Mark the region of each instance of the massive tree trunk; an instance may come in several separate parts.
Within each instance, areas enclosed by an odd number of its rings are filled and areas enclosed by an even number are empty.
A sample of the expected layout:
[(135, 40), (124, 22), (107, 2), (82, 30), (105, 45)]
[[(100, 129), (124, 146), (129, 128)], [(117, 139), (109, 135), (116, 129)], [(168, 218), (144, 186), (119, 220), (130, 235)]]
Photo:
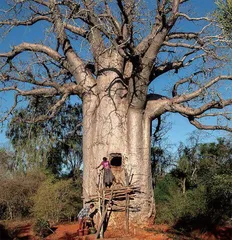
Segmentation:
[(91, 196), (97, 193), (97, 184), (98, 180), (96, 167), (101, 162), (103, 157), (110, 158), (111, 155), (116, 153), (122, 155), (122, 163), (121, 168), (125, 169), (132, 177), (132, 183), (141, 188), (141, 192), (138, 196), (131, 204), (138, 209), (137, 213), (132, 214), (135, 222), (147, 220), (152, 215), (153, 209), (153, 197), (152, 182), (150, 162), (150, 140), (151, 118), (145, 111), (146, 103), (143, 108), (137, 108), (131, 104), (128, 95), (128, 91), (123, 85), (122, 80), (115, 81), (118, 77), (118, 71), (113, 69), (116, 66), (110, 66), (97, 80), (98, 83), (95, 91), (86, 93), (83, 98), (83, 149), (84, 165), (83, 188), (83, 195), (85, 200), (89, 200)]
[(103, 157), (107, 157), (110, 158), (110, 154), (117, 153), (122, 155), (122, 167), (126, 169), (133, 176), (132, 183), (140, 187), (142, 192), (133, 205), (140, 208), (140, 212), (137, 216), (141, 221), (143, 217), (147, 219), (151, 214), (153, 206), (153, 197), (151, 177), (150, 159), (149, 155), (150, 145), (150, 121), (141, 110), (129, 108), (126, 104), (115, 103), (108, 95), (99, 100), (94, 96), (86, 96), (84, 102), (84, 136), (83, 140), (84, 158), (83, 196), (85, 200), (90, 199), (90, 196), (96, 194), (96, 187), (98, 179), (96, 167), (101, 162)]

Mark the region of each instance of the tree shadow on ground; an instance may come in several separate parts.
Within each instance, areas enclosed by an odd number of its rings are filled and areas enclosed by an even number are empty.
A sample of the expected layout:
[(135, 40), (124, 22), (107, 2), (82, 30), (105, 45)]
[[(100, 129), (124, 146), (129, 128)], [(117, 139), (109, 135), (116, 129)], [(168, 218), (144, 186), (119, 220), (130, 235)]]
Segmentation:
[(22, 234), (26, 236), (24, 237), (26, 240), (27, 234), (28, 236), (31, 229), (31, 224), (25, 224), (27, 225), (18, 226), (11, 230), (11, 235), (15, 236), (13, 237), (17, 237), (17, 236)]
[(10, 237), (8, 232), (2, 224), (0, 224), (0, 239), (5, 240), (12, 240), (12, 238)]
[(184, 235), (188, 235), (191, 236), (194, 231), (199, 233), (200, 234), (210, 235), (211, 236), (215, 238), (213, 239), (224, 240), (229, 240), (232, 235), (232, 226), (220, 226), (219, 221), (212, 221), (212, 218), (208, 216), (203, 215), (199, 215), (199, 216), (192, 218), (194, 217), (184, 217), (179, 220), (178, 221), (173, 227), (173, 229), (184, 234)]

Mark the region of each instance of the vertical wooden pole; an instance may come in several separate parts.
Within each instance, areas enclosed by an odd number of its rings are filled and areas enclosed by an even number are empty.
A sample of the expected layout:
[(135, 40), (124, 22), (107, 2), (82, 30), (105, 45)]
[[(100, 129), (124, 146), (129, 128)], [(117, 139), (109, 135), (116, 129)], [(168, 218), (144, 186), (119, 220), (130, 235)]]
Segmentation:
[(96, 237), (95, 239), (97, 239), (100, 232), (101, 230), (102, 232), (103, 226), (103, 225), (107, 212), (108, 209), (107, 209), (109, 205), (109, 202), (108, 202), (105, 208), (104, 212), (102, 212), (101, 220), (97, 230)]
[[(102, 212), (101, 220), (97, 230), (96, 237), (95, 239), (97, 239), (99, 234), (100, 233), (100, 235), (101, 238), (104, 237), (104, 223), (105, 219), (108, 209), (108, 208), (111, 204), (113, 197), (113, 190), (111, 190), (111, 197), (109, 199), (107, 204), (105, 206), (105, 190), (103, 190), (103, 201), (104, 201), (102, 206), (104, 206), (104, 210)], [(103, 232), (103, 236), (102, 237), (100, 231), (101, 233), (101, 231)]]
[[(126, 233), (129, 233), (129, 202), (130, 198), (129, 200), (129, 195), (130, 194), (126, 193), (126, 202), (125, 206), (126, 204), (125, 210), (126, 226)], [(126, 185), (128, 188), (129, 184), (129, 177), (127, 172), (125, 169), (125, 179)]]
[(105, 191), (103, 188), (102, 193), (102, 218), (100, 224), (100, 238), (104, 238), (104, 226), (103, 222), (104, 224), (105, 214), (105, 207), (106, 209), (105, 202)]
[(125, 211), (126, 217), (126, 233), (129, 233), (129, 196), (130, 195), (126, 194), (126, 213)]
[(101, 199), (102, 196), (100, 186), (99, 184), (98, 193), (98, 204), (99, 208), (98, 206), (100, 217), (100, 219), (98, 219), (97, 224), (98, 222), (97, 227), (97, 229), (100, 223), (100, 221), (102, 214), (102, 197)]

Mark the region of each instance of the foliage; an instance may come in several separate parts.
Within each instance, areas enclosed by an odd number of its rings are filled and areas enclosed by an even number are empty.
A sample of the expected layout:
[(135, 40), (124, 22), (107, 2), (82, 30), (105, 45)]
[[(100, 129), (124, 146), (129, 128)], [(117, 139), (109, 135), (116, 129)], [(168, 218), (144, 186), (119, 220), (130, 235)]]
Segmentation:
[(36, 223), (34, 225), (33, 229), (36, 234), (44, 238), (45, 237), (49, 235), (51, 232), (52, 234), (52, 230), (51, 230), (49, 222), (43, 219), (37, 219)]
[(32, 195), (36, 192), (41, 182), (45, 179), (45, 175), (42, 172), (36, 171), (32, 172), (29, 172), (26, 174), (19, 173), (0, 175), (0, 203), (1, 219), (12, 219), (29, 216), (31, 207), (33, 203), (30, 199)]
[(218, 8), (216, 12), (217, 13), (215, 13), (219, 23), (223, 26), (224, 32), (225, 35), (231, 38), (232, 28), (232, 1), (230, 0), (219, 0), (215, 3), (217, 3)]
[(8, 171), (12, 172), (13, 171), (16, 169), (15, 163), (14, 159), (15, 161), (15, 154), (11, 151), (6, 148), (2, 147), (1, 149), (0, 147), (0, 175), (2, 171), (2, 175), (3, 174)]
[(159, 179), (158, 183), (156, 186), (155, 191), (156, 211), (156, 223), (170, 223), (174, 221), (173, 206), (172, 207), (173, 202), (173, 198), (178, 196), (179, 195), (178, 188), (176, 181), (170, 174), (168, 174), (163, 178)]
[[(69, 101), (62, 107), (60, 113), (54, 118), (48, 122), (30, 124), (25, 122), (17, 121), (23, 115), (25, 118), (44, 113), (49, 104), (52, 104), (54, 98), (47, 98), (45, 101), (38, 97), (31, 98), (26, 110), (20, 110), (16, 112), (8, 126), (7, 134), (11, 141), (14, 151), (8, 151), (5, 149), (0, 149), (1, 169), (3, 171), (0, 180), (0, 211), (2, 219), (12, 219), (31, 216), (32, 212), (37, 219), (50, 219), (57, 221), (64, 219), (69, 220), (75, 216), (81, 204), (81, 176), (80, 165), (82, 161), (81, 140), (81, 125), (82, 113), (78, 104), (73, 105)], [(43, 207), (48, 206), (52, 208), (50, 214), (47, 214)], [(52, 209), (53, 203), (55, 207)]]
[(79, 168), (82, 160), (81, 141), (82, 143), (81, 132), (81, 125), (82, 115), (80, 105), (76, 104), (72, 104), (69, 102), (62, 106), (59, 113), (52, 120), (41, 123), (29, 123), (18, 121), (19, 118), (32, 118), (45, 113), (47, 108), (56, 100), (53, 98), (42, 99), (38, 97), (31, 97), (29, 104), (26, 109), (22, 109), (16, 112), (10, 123), (8, 124), (7, 135), (10, 139), (16, 153), (16, 160), (19, 169), (23, 169), (24, 171), (38, 167), (48, 168), (52, 173), (57, 174), (61, 173), (62, 169), (74, 173), (75, 169)]
[[(81, 196), (81, 185), (82, 181), (81, 176), (81, 170), (77, 171), (75, 180), (70, 174), (65, 176), (65, 175), (60, 179), (55, 178), (55, 176), (48, 172), (40, 169), (28, 171), (25, 173), (18, 171), (13, 172), (5, 171), (0, 176), (0, 219), (3, 220), (22, 218), (34, 216), (40, 219), (51, 219), (55, 221), (64, 220), (71, 220), (76, 216), (76, 212), (81, 208), (82, 201)], [(46, 212), (47, 208), (51, 213)]]
[(55, 222), (59, 222), (61, 220), (70, 220), (74, 216), (76, 216), (77, 211), (80, 210), (82, 202), (81, 197), (81, 191), (80, 184), (74, 182), (70, 179), (66, 180), (58, 180), (51, 176), (50, 178), (43, 182), (40, 186), (37, 192), (33, 197), (34, 204), (32, 209), (33, 217), (40, 219), (45, 219), (49, 221)]
[(174, 191), (174, 192), (178, 191), (178, 187), (176, 181), (175, 177), (174, 179), (170, 174), (168, 174), (163, 178), (159, 179), (159, 184), (157, 186), (155, 191), (156, 203), (167, 202), (169, 202), (170, 201), (172, 197), (172, 192), (170, 191)]
[[(157, 222), (165, 222), (175, 224), (177, 228), (184, 228), (188, 230), (191, 230), (198, 227), (207, 228), (224, 222), (230, 218), (230, 212), (232, 208), (232, 201), (231, 203), (232, 193), (232, 161), (232, 146), (229, 139), (218, 139), (218, 143), (211, 143), (199, 144), (196, 146), (186, 147), (182, 148), (182, 152), (175, 168), (172, 169), (171, 173), (159, 180), (155, 191), (155, 195), (157, 207)], [(185, 191), (183, 191), (183, 184), (184, 186)], [(185, 177), (186, 181), (182, 181)]]
[(153, 180), (154, 185), (156, 185), (157, 180), (159, 177), (164, 175), (166, 170), (170, 164), (171, 160), (171, 157), (167, 151), (168, 150), (165, 150), (161, 147), (155, 146), (151, 148), (151, 164)]

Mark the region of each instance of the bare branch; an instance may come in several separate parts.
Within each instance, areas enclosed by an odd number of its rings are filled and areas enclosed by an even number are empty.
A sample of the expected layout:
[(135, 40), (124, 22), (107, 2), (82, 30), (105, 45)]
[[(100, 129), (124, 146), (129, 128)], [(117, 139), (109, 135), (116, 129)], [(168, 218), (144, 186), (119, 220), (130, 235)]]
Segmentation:
[(135, 12), (134, 13), (135, 2), (134, 0), (130, 0), (124, 1), (124, 6), (121, 0), (117, 0), (118, 5), (120, 10), (121, 10), (123, 16), (122, 33), (122, 34), (124, 41), (127, 41), (130, 37), (132, 41), (132, 37), (133, 21), (133, 20)]
[(16, 121), (20, 121), (28, 123), (35, 123), (42, 122), (48, 120), (49, 120), (55, 117), (55, 116), (59, 111), (61, 107), (67, 99), (69, 95), (70, 94), (64, 94), (49, 110), (48, 108), (47, 114), (38, 116), (31, 119), (19, 119), (21, 118), (16, 119)]
[(173, 39), (187, 39), (185, 40), (197, 39), (199, 36), (199, 34), (194, 32), (175, 32), (171, 33), (167, 36), (165, 40), (167, 41)]
[(41, 44), (25, 43), (23, 43), (16, 46), (14, 46), (13, 50), (9, 52), (5, 53), (0, 53), (0, 57), (5, 57), (9, 59), (7, 60), (11, 60), (19, 54), (25, 51), (38, 52), (45, 53), (45, 54), (53, 59), (58, 62), (62, 62), (62, 56), (56, 51), (51, 48)]
[[(10, 2), (9, 9), (5, 9), (4, 14), (0, 21), (3, 31), (10, 31), (13, 27), (24, 26), (30, 26), (43, 21), (48, 22), (48, 35), (46, 39), (52, 46), (57, 43), (57, 49), (42, 44), (24, 43), (17, 45), (8, 52), (0, 53), (0, 57), (2, 62), (0, 78), (1, 87), (0, 91), (13, 91), (22, 96), (61, 96), (60, 100), (49, 111), (46, 115), (35, 120), (48, 119), (56, 113), (63, 102), (70, 94), (76, 94), (80, 96), (93, 95), (98, 97), (102, 89), (107, 90), (115, 88), (115, 96), (120, 92), (123, 99), (129, 105), (144, 111), (151, 120), (169, 111), (179, 113), (193, 121), (208, 116), (215, 117), (220, 115), (218, 109), (226, 107), (231, 105), (231, 99), (223, 99), (219, 96), (215, 100), (207, 94), (220, 81), (224, 80), (228, 81), (232, 80), (232, 76), (220, 76), (209, 79), (217, 71), (209, 71), (215, 67), (222, 66), (221, 62), (214, 63), (225, 53), (217, 51), (227, 46), (228, 40), (223, 38), (222, 33), (213, 28), (214, 21), (206, 17), (192, 17), (179, 11), (179, 6), (189, 0), (157, 0), (156, 15), (149, 23), (151, 27), (148, 34), (141, 26), (144, 20), (137, 8), (141, 4), (133, 0), (118, 0), (114, 2), (103, 0), (99, 1), (85, 0), (80, 1), (68, 0), (23, 0)], [(171, 71), (176, 73), (182, 69), (193, 64), (194, 68), (201, 64), (200, 70), (189, 69), (194, 72), (190, 77), (182, 79), (173, 84), (172, 99), (156, 94), (151, 100), (148, 94), (148, 86), (156, 77)], [(187, 29), (187, 31), (176, 30), (175, 25), (178, 19), (184, 23), (189, 22), (201, 21), (205, 26), (195, 25), (196, 32)], [(89, 59), (85, 61), (80, 57), (83, 52), (81, 48), (87, 41), (90, 48)], [(33, 62), (27, 64), (21, 53), (31, 52)], [(208, 72), (207, 79), (196, 81), (195, 79)], [(118, 90), (118, 81), (124, 82), (123, 89)], [(228, 116), (222, 113), (220, 117), (229, 120)], [(6, 116), (7, 117), (14, 108), (16, 101)], [(115, 11), (115, 4), (119, 12)], [(119, 75), (121, 80), (116, 80)], [(89, 65), (93, 66), (91, 71)], [(205, 61), (210, 60), (209, 64)]]
[(164, 23), (165, 25), (164, 18), (164, 8), (162, 4), (162, 7), (158, 8), (156, 17), (155, 22), (149, 35), (146, 37), (139, 43), (135, 49), (135, 54), (138, 55), (144, 55), (144, 54), (150, 46), (152, 42), (153, 42), (156, 35), (160, 32), (163, 27)]
[(88, 31), (87, 31), (84, 29), (67, 23), (64, 23), (64, 25), (65, 29), (66, 29), (72, 32), (73, 33), (78, 34), (78, 35), (83, 37), (86, 38), (87, 38)]
[[(14, 26), (29, 26), (34, 24), (40, 21), (47, 21), (51, 23), (53, 22), (52, 18), (48, 16), (51, 15), (51, 11), (43, 14), (37, 11), (28, 19), (23, 21), (22, 21), (15, 19), (8, 21), (0, 21), (0, 26), (7, 26), (5, 25)], [(70, 31), (84, 37), (86, 37), (87, 33), (88, 32), (84, 29), (80, 27), (78, 27), (66, 22), (64, 22), (64, 27)], [(45, 5), (48, 6), (50, 5)]]
[(170, 111), (178, 112), (179, 113), (183, 114), (187, 116), (195, 116), (200, 115), (205, 112), (209, 110), (210, 109), (221, 109), (232, 104), (232, 99), (225, 100), (219, 99), (221, 100), (217, 101), (214, 100), (203, 105), (197, 108), (193, 108), (178, 104), (173, 103), (170, 107)]
[(197, 128), (199, 129), (206, 130), (224, 130), (230, 132), (232, 132), (232, 128), (228, 126), (212, 125), (206, 125), (202, 124), (198, 121), (194, 119), (192, 120), (192, 119), (188, 121)]
[(193, 99), (197, 97), (207, 89), (211, 87), (213, 85), (222, 80), (228, 80), (228, 81), (232, 80), (232, 76), (228, 75), (229, 76), (225, 76), (221, 75), (223, 76), (218, 76), (211, 80), (207, 83), (205, 84), (197, 90), (189, 94), (184, 94), (175, 98), (175, 103), (181, 103), (192, 100)]
[(89, 40), (91, 44), (93, 55), (94, 53), (94, 58), (95, 58), (97, 62), (99, 58), (105, 49), (105, 45), (101, 34), (101, 31), (108, 36), (108, 33), (104, 29), (102, 26), (101, 22), (99, 22), (99, 19), (95, 16), (94, 11), (94, 4), (92, 1), (88, 0), (85, 0), (83, 1), (85, 6), (88, 11), (88, 20), (90, 31), (88, 37)]
[(29, 26), (34, 24), (40, 21), (47, 21), (51, 22), (51, 19), (47, 16), (34, 16), (27, 20), (23, 21), (14, 20), (8, 21), (0, 21), (0, 26), (6, 25), (17, 26)]
[(198, 56), (194, 57), (186, 62), (187, 63), (184, 63), (185, 59), (190, 55), (196, 52), (194, 51), (193, 51), (186, 53), (179, 61), (171, 62), (167, 62), (162, 64), (158, 66), (155, 66), (154, 64), (152, 71), (151, 70), (150, 82), (154, 80), (157, 77), (172, 70), (175, 70), (176, 74), (177, 73), (179, 69), (187, 66), (192, 62), (197, 59), (201, 57), (203, 57), (203, 55)]
[(40, 0), (32, 0), (35, 2), (39, 4), (43, 5), (47, 7), (49, 7), (49, 2), (48, 1)]
[(203, 49), (202, 46), (195, 45), (191, 44), (188, 44), (183, 42), (179, 42), (177, 43), (164, 41), (162, 44), (169, 47), (179, 47), (193, 49), (199, 50)]
[[(9, 110), (5, 115), (6, 116), (3, 116), (0, 120), (0, 122), (4, 122), (13, 112), (16, 107), (17, 107), (18, 101), (18, 96), (20, 95), (16, 94), (15, 94), (14, 98), (14, 102), (12, 106)], [(1, 93), (1, 88), (0, 91)]]
[(184, 78), (180, 80), (174, 84), (172, 92), (172, 96), (174, 97), (178, 95), (177, 90), (179, 86), (185, 83), (190, 82), (188, 83), (193, 83), (193, 77), (199, 74), (203, 73), (203, 71), (199, 71), (197, 72), (196, 72), (192, 75), (190, 77)]
[(12, 87), (8, 87), (0, 88), (0, 92), (7, 91), (14, 91), (18, 92), (18, 95), (25, 96), (32, 96), (30, 95), (39, 96), (53, 96), (57, 94), (59, 92), (56, 89), (52, 88), (43, 88), (28, 90), (22, 90), (20, 89), (16, 86), (10, 86)]
[(55, 31), (57, 35), (57, 39), (61, 47), (68, 62), (69, 68), (69, 70), (75, 78), (78, 84), (80, 84), (85, 90), (95, 85), (95, 80), (92, 76), (91, 72), (87, 69), (86, 70), (85, 65), (81, 58), (77, 55), (72, 46), (71, 43), (66, 34), (60, 11), (58, 7), (53, 0), (50, 0), (50, 7), (52, 14), (52, 18), (54, 22), (55, 30)]
[(160, 49), (164, 43), (165, 39), (167, 36), (170, 30), (174, 25), (177, 19), (177, 15), (179, 7), (180, 1), (181, 0), (173, 0), (171, 13), (169, 18), (167, 18), (167, 17), (164, 12), (165, 12), (164, 9), (158, 9), (157, 16), (156, 21), (157, 19), (156, 25), (153, 26), (153, 30), (155, 30), (155, 33), (150, 34), (150, 43), (146, 44), (147, 48), (146, 52), (143, 57), (142, 60), (143, 65), (146, 66), (141, 74), (143, 77), (147, 77), (143, 74), (146, 74), (146, 71), (148, 71), (152, 70), (153, 64), (153, 62), (157, 56)]
[(187, 14), (183, 13), (177, 13), (178, 18), (179, 17), (182, 17), (190, 21), (204, 21), (202, 20), (207, 21), (209, 21), (212, 20), (206, 17), (193, 18), (188, 16)]
[(209, 117), (216, 117), (221, 116), (225, 118), (226, 120), (231, 121), (232, 119), (232, 112), (216, 112), (214, 113), (207, 113), (195, 116), (193, 117), (198, 119), (200, 118)]
[(118, 20), (114, 17), (110, 8), (106, 0), (104, 0), (105, 6), (106, 6), (106, 10), (107, 14), (106, 17), (110, 18), (111, 22), (112, 21), (115, 31), (116, 34), (119, 35), (121, 30), (121, 25)]

